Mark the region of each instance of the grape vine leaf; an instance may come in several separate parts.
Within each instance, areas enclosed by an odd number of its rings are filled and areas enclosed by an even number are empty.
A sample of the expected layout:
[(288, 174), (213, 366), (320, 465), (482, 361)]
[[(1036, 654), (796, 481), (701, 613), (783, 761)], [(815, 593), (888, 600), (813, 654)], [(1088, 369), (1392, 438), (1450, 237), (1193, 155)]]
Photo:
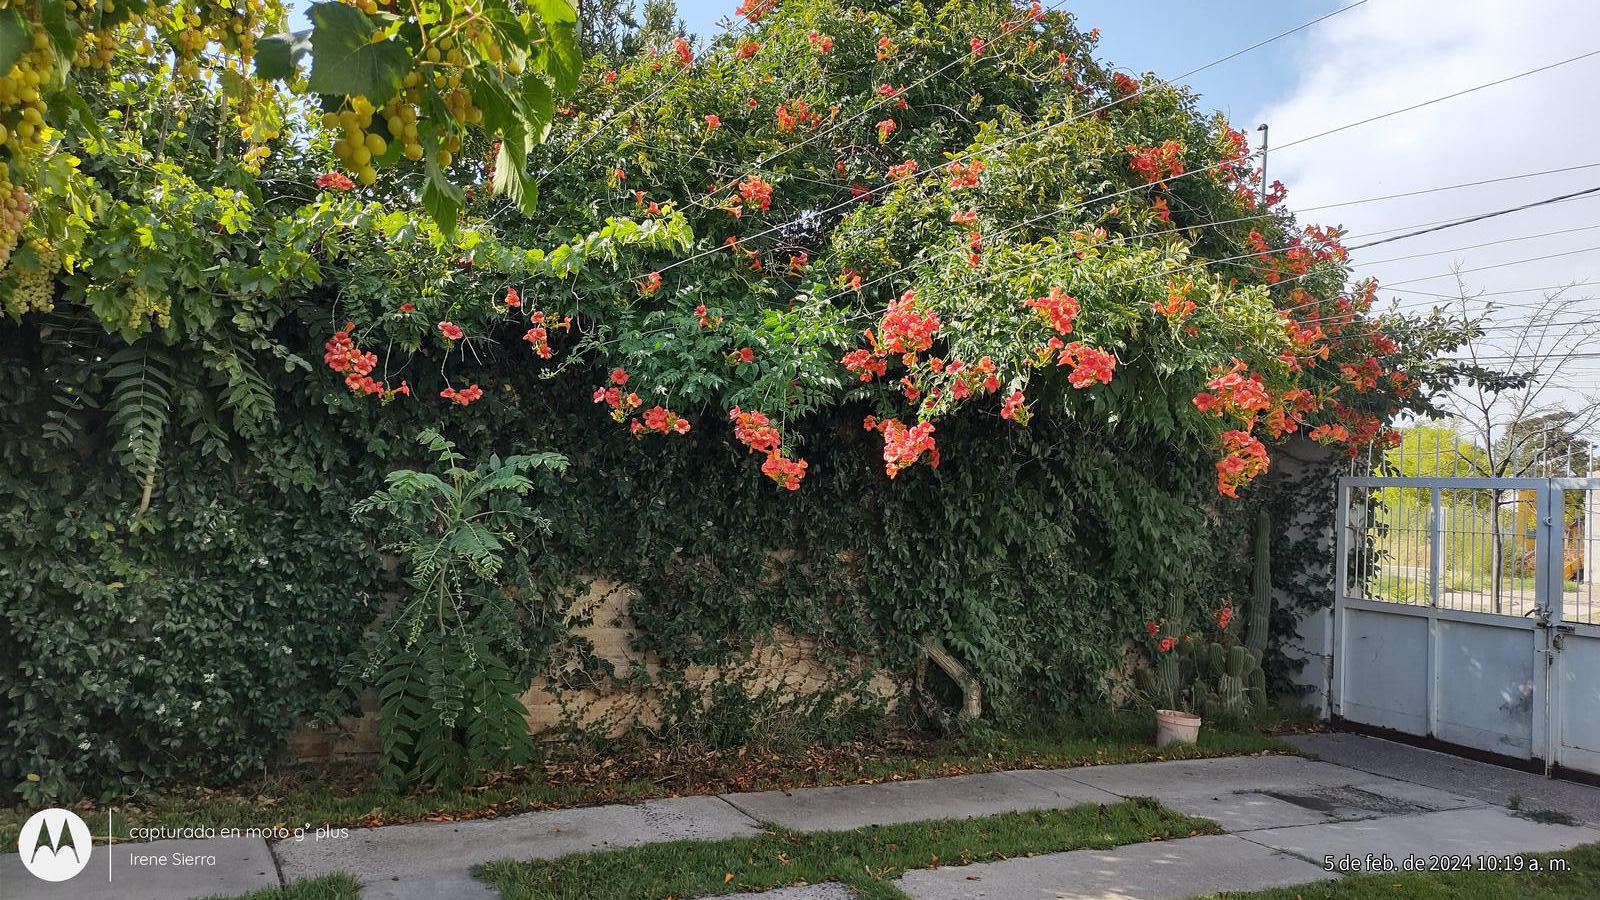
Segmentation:
[(8, 72), (32, 46), (32, 33), (29, 24), (17, 7), (13, 6), (0, 11), (0, 72)]
[(554, 115), (554, 96), (549, 86), (541, 78), (529, 77), (524, 79), (521, 99), (527, 127), (534, 144), (541, 144), (546, 139), (552, 126)]
[(424, 142), (428, 146), (425, 167), (427, 176), (422, 193), (423, 204), (446, 238), (453, 238), (456, 230), (458, 213), (466, 201), (461, 188), (452, 182), (435, 159), (436, 147), (425, 135)]
[(295, 76), (300, 61), (311, 53), (310, 30), (300, 32), (276, 34), (261, 38), (257, 44), (255, 59), (257, 77), (268, 80), (290, 80)]
[(380, 106), (401, 91), (404, 77), (411, 68), (410, 54), (397, 40), (387, 39), (375, 42), (371, 39), (380, 24), (355, 8), (336, 2), (324, 2), (311, 5), (309, 14), (314, 26), (310, 38), (312, 65), (307, 88), (315, 93), (339, 96), (363, 95), (375, 106)]
[(524, 214), (532, 215), (537, 207), (538, 183), (529, 177), (526, 171), (526, 145), (520, 141), (513, 141), (509, 138), (500, 143), (496, 158), (492, 187), (495, 194), (505, 196), (516, 203)]
[(576, 89), (583, 66), (583, 56), (577, 40), (577, 12), (571, 0), (536, 0), (533, 4), (543, 23), (548, 42), (540, 49), (544, 56), (545, 70), (551, 76), (557, 91), (568, 96)]

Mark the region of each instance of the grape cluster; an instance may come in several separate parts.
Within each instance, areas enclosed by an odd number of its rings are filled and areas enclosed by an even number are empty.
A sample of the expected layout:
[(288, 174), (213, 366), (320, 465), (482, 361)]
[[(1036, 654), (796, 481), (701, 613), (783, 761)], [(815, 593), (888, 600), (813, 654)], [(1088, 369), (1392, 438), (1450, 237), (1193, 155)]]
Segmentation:
[(170, 299), (164, 296), (158, 298), (151, 294), (147, 287), (140, 283), (135, 282), (128, 290), (130, 306), (124, 326), (129, 330), (138, 330), (143, 327), (145, 318), (153, 318), (159, 327), (166, 328), (170, 326)]
[(53, 307), (55, 277), (60, 268), (60, 256), (54, 247), (42, 239), (35, 239), (29, 242), (29, 246), (38, 259), (35, 267), (11, 265), (11, 290), (4, 300), (6, 310), (12, 315), (18, 317), (32, 311), (50, 311)]
[(119, 41), (115, 35), (108, 33), (85, 32), (82, 36), (72, 61), (73, 67), (81, 69), (104, 69), (114, 57)]
[(40, 29), (33, 34), (33, 48), (23, 54), (10, 71), (0, 75), (0, 147), (8, 151), (10, 159), (15, 160), (36, 151), (43, 143), (49, 131), (44, 119), (47, 108), (41, 89), (49, 77), (52, 59), (44, 32)]
[(6, 267), (23, 229), (31, 212), (32, 204), (27, 192), (20, 187), (11, 185), (5, 176), (0, 176), (0, 271)]
[[(212, 43), (243, 60), (253, 57), (257, 37), (267, 20), (264, 0), (189, 0), (190, 2), (170, 4), (173, 23), (179, 27), (172, 39), (176, 51), (182, 56), (195, 56)], [(97, 0), (103, 5), (115, 0)]]
[(380, 135), (370, 131), (375, 111), (371, 103), (363, 96), (356, 96), (344, 109), (324, 114), (323, 123), (329, 130), (337, 130), (342, 135), (333, 142), (333, 152), (353, 175), (364, 185), (372, 185), (376, 179), (375, 160), (387, 152), (387, 141)]
[[(397, 144), (406, 160), (421, 161), (425, 155), (420, 128), (428, 124), (438, 130), (438, 146), (432, 161), (442, 168), (448, 168), (461, 150), (465, 128), (482, 124), (484, 115), (464, 83), (463, 75), (474, 62), (474, 56), (519, 75), (525, 67), (518, 57), (509, 57), (489, 33), (473, 22), (461, 27), (449, 20), (432, 25), (415, 67), (404, 76), (401, 93), (378, 108), (366, 96), (356, 95), (336, 110), (323, 114), (323, 124), (340, 135), (333, 141), (333, 151), (349, 173), (368, 186), (375, 181), (377, 166), (391, 144)], [(449, 115), (444, 122), (424, 123), (421, 118), (421, 108), (427, 92), (435, 93)], [(389, 4), (389, 0), (349, 0), (354, 7), (369, 12)], [(380, 119), (388, 135), (374, 130), (373, 124)], [(470, 57), (465, 47), (475, 51)]]

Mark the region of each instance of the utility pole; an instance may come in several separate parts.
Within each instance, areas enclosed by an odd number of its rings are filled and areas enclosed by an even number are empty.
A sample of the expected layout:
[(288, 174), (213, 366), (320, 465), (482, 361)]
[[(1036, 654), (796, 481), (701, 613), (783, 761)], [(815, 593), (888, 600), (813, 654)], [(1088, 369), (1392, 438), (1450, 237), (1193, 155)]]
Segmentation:
[(1267, 200), (1268, 184), (1266, 176), (1267, 172), (1267, 158), (1269, 142), (1269, 126), (1266, 122), (1258, 126), (1257, 130), (1261, 135), (1261, 170), (1260, 201), (1264, 206)]

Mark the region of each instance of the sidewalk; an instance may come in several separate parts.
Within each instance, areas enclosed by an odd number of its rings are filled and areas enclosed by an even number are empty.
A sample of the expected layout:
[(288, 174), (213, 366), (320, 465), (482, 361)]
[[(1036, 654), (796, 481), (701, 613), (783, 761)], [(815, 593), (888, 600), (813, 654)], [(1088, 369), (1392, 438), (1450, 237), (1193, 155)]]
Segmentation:
[[(679, 839), (713, 839), (756, 834), (762, 821), (801, 831), (843, 830), (873, 825), (1114, 802), (1132, 796), (1149, 796), (1180, 812), (1216, 820), (1226, 834), (1100, 850), (1086, 850), (910, 872), (897, 885), (917, 900), (949, 898), (1162, 898), (1287, 885), (1328, 878), (1320, 863), (1325, 855), (1540, 852), (1600, 841), (1600, 829), (1555, 823), (1543, 811), (1554, 810), (1590, 825), (1600, 822), (1600, 789), (1517, 774), (1409, 747), (1352, 735), (1313, 735), (1303, 740), (1304, 749), (1348, 764), (1292, 757), (1247, 757), (985, 774), (930, 780), (681, 798), (454, 823), (428, 823), (352, 830), (348, 838), (257, 846), (226, 840), (208, 851), (250, 863), (206, 878), (206, 870), (169, 870), (162, 882), (120, 871), (111, 892), (103, 880), (85, 881), (94, 869), (64, 885), (47, 885), (23, 873), (15, 855), (0, 857), (0, 893), (8, 900), (58, 897), (169, 900), (244, 891), (342, 870), (357, 875), (366, 898), (494, 898), (494, 892), (470, 876), (472, 866), (500, 858), (533, 859)], [(848, 897), (842, 887), (825, 885), (755, 896), (770, 900)], [(116, 847), (160, 854), (159, 843)], [(1521, 799), (1521, 816), (1504, 807), (1513, 793)]]

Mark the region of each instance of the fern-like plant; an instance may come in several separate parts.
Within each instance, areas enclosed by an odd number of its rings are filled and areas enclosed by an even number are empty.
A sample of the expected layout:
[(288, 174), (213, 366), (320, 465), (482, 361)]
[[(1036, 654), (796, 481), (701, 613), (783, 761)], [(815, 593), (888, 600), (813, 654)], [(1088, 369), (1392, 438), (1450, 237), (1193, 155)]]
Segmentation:
[(356, 515), (381, 521), (388, 549), (399, 556), (408, 593), (380, 632), (365, 674), (377, 686), (384, 774), (392, 783), (457, 785), (482, 771), (525, 761), (531, 745), (520, 695), (530, 679), (535, 650), (524, 638), (530, 616), (532, 545), (550, 526), (525, 500), (535, 485), (528, 474), (537, 469), (564, 470), (566, 459), (552, 452), (490, 459), (469, 469), (454, 444), (431, 430), (419, 437), (436, 461), (438, 471), (397, 470), (387, 475), (387, 486), (356, 506)]
[(175, 382), (174, 367), (171, 357), (151, 340), (142, 340), (112, 355), (106, 362), (106, 378), (113, 386), (107, 407), (110, 412), (110, 423), (117, 436), (117, 449), (123, 464), (141, 480), (142, 494), (138, 509), (141, 514), (149, 507), (155, 484), (163, 440), (174, 404)]

